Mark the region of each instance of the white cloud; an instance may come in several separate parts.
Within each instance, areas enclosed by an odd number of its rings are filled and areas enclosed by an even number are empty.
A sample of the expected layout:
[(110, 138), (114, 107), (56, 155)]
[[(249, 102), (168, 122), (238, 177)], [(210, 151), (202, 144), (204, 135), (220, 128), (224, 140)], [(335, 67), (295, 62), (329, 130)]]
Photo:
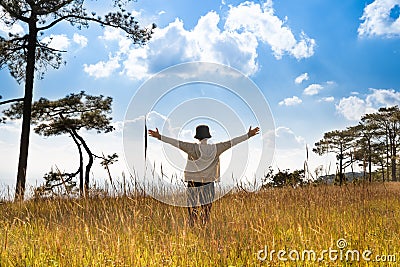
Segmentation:
[(387, 36), (385, 37), (400, 36), (400, 17), (395, 18), (391, 17), (391, 11), (395, 8), (399, 8), (400, 4), (400, 0), (376, 0), (365, 7), (361, 20), (363, 20), (358, 29), (359, 36), (365, 36), (369, 37), (374, 36)]
[(59, 35), (55, 35), (51, 34), (51, 35), (46, 37), (42, 39), (42, 42), (48, 44), (48, 47), (58, 50), (67, 50), (70, 44), (70, 41), (68, 37), (64, 34)]
[(73, 37), (73, 41), (77, 44), (81, 46), (82, 48), (87, 46), (88, 42), (88, 40), (85, 36), (75, 33), (74, 33)]
[(315, 40), (310, 38), (303, 32), (300, 35), (299, 41), (297, 40), (289, 27), (284, 25), (284, 21), (280, 19), (274, 14), (274, 10), (272, 6), (272, 1), (268, 1), (263, 6), (250, 2), (245, 2), (236, 7), (231, 7), (228, 14), (224, 28), (229, 31), (245, 32), (249, 32), (253, 34), (264, 43), (270, 45), (275, 57), (279, 59), (285, 54), (291, 55), (298, 59), (310, 57), (314, 54)]
[(147, 56), (147, 52), (145, 48), (141, 48), (139, 49), (135, 49), (130, 51), (127, 58), (123, 63), (124, 68), (123, 72), (130, 78), (133, 79), (142, 80), (148, 77), (150, 73), (148, 73), (148, 65), (146, 61)]
[(99, 39), (104, 40), (110, 42), (117, 41), (119, 49), (117, 53), (118, 55), (122, 55), (128, 53), (130, 49), (131, 43), (130, 39), (125, 37), (127, 36), (119, 29), (110, 28), (106, 28), (104, 31), (103, 36), (100, 36)]
[(309, 80), (309, 76), (308, 73), (304, 73), (295, 78), (295, 82), (296, 84), (300, 84), (304, 81)]
[(306, 95), (315, 95), (319, 93), (320, 91), (324, 89), (324, 87), (322, 85), (318, 84), (312, 84), (310, 85), (306, 88), (304, 89), (303, 93)]
[(347, 120), (356, 121), (360, 119), (362, 115), (366, 113), (367, 111), (367, 105), (365, 101), (355, 96), (351, 96), (346, 98), (342, 98), (339, 103), (336, 107), (337, 111), (344, 116)]
[(12, 21), (10, 16), (5, 11), (1, 6), (0, 9), (0, 19), (1, 17), (0, 24), (0, 32), (15, 34), (23, 35), (25, 32), (23, 27), (17, 22), (11, 25), (6, 25), (5, 21), (9, 21), (10, 22)]
[(320, 100), (322, 101), (325, 102), (334, 102), (335, 98), (332, 96), (328, 97), (324, 97)]
[(304, 138), (300, 136), (297, 136), (290, 128), (282, 126), (276, 128), (275, 132), (276, 140), (276, 148), (279, 149), (289, 149), (304, 148), (306, 143)]
[(292, 106), (297, 105), (302, 103), (302, 100), (296, 96), (292, 96), (294, 97), (284, 99), (283, 101), (279, 102), (279, 105), (281, 106), (285, 105), (283, 106)]
[(160, 15), (166, 14), (166, 11), (162, 10), (157, 14)]
[[(132, 46), (120, 32), (107, 30), (101, 38), (106, 41), (119, 41), (119, 50), (116, 54), (120, 60), (120, 64), (123, 68), (121, 73), (132, 79), (143, 79), (165, 68), (179, 63), (191, 61), (205, 61), (225, 64), (236, 68), (247, 75), (253, 75), (258, 71), (259, 67), (257, 60), (258, 56), (257, 50), (260, 44), (266, 44), (270, 46), (274, 55), (278, 59), (285, 55), (292, 56), (299, 59), (312, 56), (314, 52), (315, 40), (309, 38), (303, 33), (296, 39), (290, 28), (286, 26), (284, 21), (276, 16), (272, 7), (272, 0), (262, 5), (250, 2), (246, 2), (236, 6), (230, 6), (225, 21), (221, 19), (220, 15), (215, 11), (211, 11), (201, 17), (192, 29), (186, 29), (182, 20), (177, 18), (165, 27), (155, 29), (153, 36), (146, 46)], [(122, 40), (126, 43), (121, 44)]]
[(400, 92), (396, 92), (396, 91), (392, 89), (386, 90), (388, 89), (370, 89), (373, 93), (368, 95), (367, 94), (366, 101), (370, 106), (378, 108), (383, 106), (387, 107), (390, 106), (399, 105), (400, 103)]
[(128, 60), (123, 63), (125, 67), (124, 71), (130, 78), (143, 78), (162, 69), (178, 63), (189, 61), (201, 61), (214, 62), (226, 64), (237, 68), (248, 75), (254, 74), (258, 70), (258, 66), (256, 62), (257, 54), (256, 50), (258, 43), (255, 37), (249, 33), (240, 33), (235, 32), (221, 31), (217, 26), (220, 20), (219, 15), (215, 12), (209, 12), (208, 14), (200, 18), (193, 30), (187, 31), (184, 27), (183, 21), (177, 19), (164, 28), (156, 30), (152, 39), (147, 46), (129, 51)]
[(354, 121), (359, 120), (365, 114), (376, 112), (380, 107), (387, 107), (396, 105), (400, 105), (400, 92), (397, 92), (392, 89), (370, 89), (373, 93), (366, 95), (365, 100), (357, 96), (351, 96), (346, 98), (342, 98), (336, 108), (337, 112), (349, 120)]
[(325, 170), (324, 173), (331, 173), (335, 171), (336, 156), (332, 154), (329, 154), (323, 157), (318, 156), (317, 154), (312, 152), (312, 144), (308, 143), (308, 154), (307, 151), (307, 142), (305, 138), (297, 133), (289, 127), (284, 126), (280, 126), (275, 129), (276, 143), (276, 148), (274, 156), (274, 162), (273, 167), (277, 172), (277, 169), (283, 170), (288, 168), (292, 170), (303, 169), (305, 161), (308, 158), (307, 164), (311, 175), (314, 176), (316, 167), (323, 165)]
[(5, 33), (9, 33), (23, 35), (25, 31), (24, 30), (22, 26), (16, 23), (11, 26), (9, 26), (5, 25), (4, 21), (2, 19), (0, 22), (0, 31), (1, 31)]
[(95, 64), (91, 64), (91, 65), (84, 64), (84, 71), (90, 75), (90, 76), (94, 76), (96, 78), (102, 78), (109, 77), (114, 71), (120, 67), (120, 64), (117, 62), (119, 61), (117, 57), (113, 57), (109, 56), (109, 60), (107, 62), (101, 61)]
[(292, 49), (288, 51), (291, 55), (292, 55), (297, 59), (307, 58), (312, 56), (314, 53), (314, 51), (316, 43), (314, 39), (310, 38), (302, 31), (300, 37), (300, 41), (299, 41), (294, 45)]
[(112, 41), (119, 40), (121, 38), (122, 38), (121, 32), (119, 30), (111, 28), (105, 28), (103, 35), (98, 38), (101, 39), (108, 41)]

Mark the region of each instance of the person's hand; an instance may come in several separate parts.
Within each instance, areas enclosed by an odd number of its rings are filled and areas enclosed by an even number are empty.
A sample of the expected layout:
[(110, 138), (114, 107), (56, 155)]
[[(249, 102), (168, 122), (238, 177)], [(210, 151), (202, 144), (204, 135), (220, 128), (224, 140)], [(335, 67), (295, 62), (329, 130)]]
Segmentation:
[(161, 138), (161, 136), (158, 129), (157, 127), (155, 131), (153, 130), (148, 130), (149, 137), (150, 136), (156, 138), (160, 140)]
[(248, 137), (251, 137), (256, 135), (259, 134), (259, 127), (257, 127), (253, 129), (252, 130), (251, 125), (248, 131)]

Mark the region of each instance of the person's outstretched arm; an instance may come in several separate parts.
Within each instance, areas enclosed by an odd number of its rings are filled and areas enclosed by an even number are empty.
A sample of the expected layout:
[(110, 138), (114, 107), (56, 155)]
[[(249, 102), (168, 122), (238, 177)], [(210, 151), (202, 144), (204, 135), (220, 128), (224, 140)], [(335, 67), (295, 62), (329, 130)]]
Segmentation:
[(258, 134), (259, 134), (259, 127), (256, 127), (253, 129), (252, 130), (250, 125), (248, 132), (248, 134), (247, 132), (249, 138), (254, 136)]
[(227, 150), (228, 149), (248, 139), (258, 134), (259, 134), (259, 127), (255, 127), (253, 130), (250, 125), (250, 127), (247, 133), (241, 136), (236, 137), (231, 140), (217, 144), (218, 153), (220, 154)]
[(159, 131), (157, 127), (155, 131), (150, 129), (151, 130), (148, 130), (149, 137), (150, 136), (156, 138), (159, 140), (161, 140), (161, 133), (160, 135)]
[(148, 135), (164, 142), (172, 145), (180, 149), (189, 154), (194, 152), (194, 144), (177, 140), (173, 138), (168, 137), (160, 134), (158, 128), (155, 129), (157, 130), (148, 130)]

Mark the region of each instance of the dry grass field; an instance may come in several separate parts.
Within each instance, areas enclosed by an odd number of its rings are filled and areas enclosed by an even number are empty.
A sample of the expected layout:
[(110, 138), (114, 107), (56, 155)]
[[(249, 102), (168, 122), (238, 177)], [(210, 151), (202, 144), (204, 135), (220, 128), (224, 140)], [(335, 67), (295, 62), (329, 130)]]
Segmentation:
[[(4, 203), (0, 205), (0, 266), (274, 266), (396, 266), (400, 259), (400, 183), (336, 186), (321, 185), (298, 188), (269, 189), (255, 193), (238, 192), (229, 194), (214, 203), (210, 225), (191, 228), (187, 225), (186, 209), (167, 205), (151, 198), (139, 197), (101, 197), (84, 200), (68, 199), (32, 200), (21, 203)], [(347, 250), (371, 251), (367, 261), (363, 258), (344, 258)], [(314, 250), (317, 258), (302, 259), (303, 250)], [(344, 238), (347, 244), (340, 250), (336, 242)], [(336, 256), (327, 252), (323, 254), (323, 250), (337, 250)], [(325, 257), (323, 261), (317, 261), (321, 254)], [(284, 250), (287, 254), (279, 254), (278, 250)], [(377, 262), (378, 258), (387, 262)]]

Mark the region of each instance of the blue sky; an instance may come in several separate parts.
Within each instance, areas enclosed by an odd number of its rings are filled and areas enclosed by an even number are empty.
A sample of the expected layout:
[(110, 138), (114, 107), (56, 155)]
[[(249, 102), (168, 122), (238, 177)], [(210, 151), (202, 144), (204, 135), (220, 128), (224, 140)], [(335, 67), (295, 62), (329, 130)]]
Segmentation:
[[(96, 151), (110, 153), (114, 151), (122, 153), (121, 127), (130, 99), (144, 81), (159, 71), (179, 63), (195, 61), (209, 61), (228, 65), (240, 71), (254, 81), (267, 100), (275, 122), (276, 149), (273, 163), (275, 167), (295, 169), (302, 168), (305, 157), (305, 145), (312, 147), (326, 131), (343, 128), (356, 123), (363, 113), (376, 111), (379, 107), (400, 104), (400, 37), (399, 0), (349, 0), (327, 1), (316, 0), (292, 1), (196, 1), (192, 0), (148, 1), (140, 0), (129, 5), (142, 25), (158, 24), (153, 38), (147, 46), (135, 47), (120, 32), (101, 28), (95, 25), (80, 31), (67, 24), (59, 25), (43, 37), (53, 35), (51, 46), (68, 50), (64, 57), (67, 64), (58, 70), (49, 70), (43, 80), (36, 80), (34, 97), (60, 98), (71, 92), (85, 90), (89, 93), (109, 95), (114, 98), (113, 115), (117, 132), (102, 136), (85, 133)], [(32, 141), (29, 170), (29, 181), (34, 184), (54, 164), (66, 169), (75, 167), (76, 151), (67, 137), (50, 137), (46, 139), (32, 134)], [(1, 161), (0, 178), (6, 184), (13, 183), (16, 172), (19, 142), (19, 125), (17, 121), (0, 126)], [(0, 94), (5, 99), (22, 96), (23, 85), (18, 85), (10, 76), (6, 68), (0, 71)], [(326, 169), (333, 158), (312, 156), (309, 164), (314, 168), (322, 164)], [(99, 14), (111, 8), (93, 1), (87, 1)], [(12, 29), (6, 29), (4, 25), (0, 25), (0, 35), (8, 31), (24, 32), (24, 28), (17, 25)], [(124, 167), (122, 159), (119, 167), (115, 167), (116, 176)], [(65, 148), (61, 154), (59, 147)]]

